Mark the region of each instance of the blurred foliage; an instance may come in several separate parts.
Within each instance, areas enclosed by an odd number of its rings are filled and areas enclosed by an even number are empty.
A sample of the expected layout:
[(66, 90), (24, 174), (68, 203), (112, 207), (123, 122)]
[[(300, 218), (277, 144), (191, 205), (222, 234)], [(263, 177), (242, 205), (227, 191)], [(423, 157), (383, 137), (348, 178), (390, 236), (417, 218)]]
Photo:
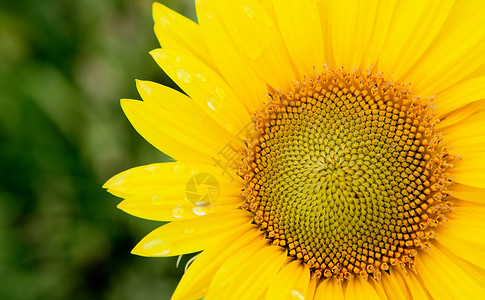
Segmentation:
[[(144, 235), (161, 224), (131, 217), (115, 208), (119, 200), (100, 188), (110, 176), (133, 166), (168, 160), (165, 156), (149, 145), (134, 130), (124, 116), (119, 105), (119, 98), (138, 98), (134, 82), (136, 77), (174, 86), (147, 54), (149, 50), (159, 47), (152, 29), (151, 0), (20, 0), (16, 1), (0, 0), (0, 269), (0, 299), (169, 299), (183, 271), (175, 267), (176, 258), (168, 259), (144, 258), (131, 255), (130, 250)], [(195, 14), (192, 1), (175, 0), (162, 3), (192, 18)]]

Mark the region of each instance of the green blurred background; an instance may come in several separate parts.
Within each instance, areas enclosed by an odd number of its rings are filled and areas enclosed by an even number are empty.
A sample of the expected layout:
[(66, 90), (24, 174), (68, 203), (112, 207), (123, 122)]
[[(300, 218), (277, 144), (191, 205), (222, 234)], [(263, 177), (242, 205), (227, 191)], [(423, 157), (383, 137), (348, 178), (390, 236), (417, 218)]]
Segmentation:
[[(169, 299), (183, 271), (184, 257), (180, 269), (175, 266), (176, 258), (146, 258), (130, 255), (131, 248), (147, 233), (161, 224), (136, 218), (115, 209), (119, 200), (102, 189), (102, 184), (113, 175), (130, 167), (167, 160), (165, 156), (147, 143), (134, 130), (124, 116), (119, 104), (119, 98), (139, 98), (135, 86), (134, 78), (156, 81), (173, 86), (172, 82), (165, 76), (148, 54), (149, 50), (159, 47), (154, 34), (151, 13), (152, 0), (0, 0), (0, 289), (0, 299)], [(195, 18), (193, 0), (171, 0), (162, 3), (191, 18)]]

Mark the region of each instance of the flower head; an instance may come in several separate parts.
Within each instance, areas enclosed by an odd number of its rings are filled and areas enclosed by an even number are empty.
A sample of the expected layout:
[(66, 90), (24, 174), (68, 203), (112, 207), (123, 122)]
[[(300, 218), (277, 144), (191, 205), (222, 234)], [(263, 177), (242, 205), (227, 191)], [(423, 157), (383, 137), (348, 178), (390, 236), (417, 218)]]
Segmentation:
[(172, 298), (177, 299), (286, 299), (363, 298), (408, 299), (478, 297), (484, 294), (485, 267), (483, 238), (485, 226), (485, 55), (485, 4), (481, 1), (383, 1), (289, 0), (259, 1), (196, 0), (198, 25), (161, 5), (154, 4), (155, 31), (163, 48), (151, 51), (153, 58), (187, 95), (152, 82), (138, 81), (137, 86), (143, 101), (122, 100), (123, 110), (137, 131), (156, 147), (178, 161), (132, 168), (110, 179), (105, 186), (108, 191), (124, 199), (118, 207), (134, 216), (169, 222), (147, 235), (132, 252), (144, 256), (171, 256), (202, 251), (190, 264)]

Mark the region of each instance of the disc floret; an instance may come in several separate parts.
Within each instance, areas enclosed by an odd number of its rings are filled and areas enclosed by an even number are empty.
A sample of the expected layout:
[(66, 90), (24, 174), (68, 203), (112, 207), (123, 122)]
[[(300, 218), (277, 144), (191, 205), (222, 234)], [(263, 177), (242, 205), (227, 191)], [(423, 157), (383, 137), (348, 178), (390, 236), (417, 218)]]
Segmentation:
[(368, 75), (340, 70), (295, 83), (291, 91), (278, 91), (269, 96), (263, 110), (255, 114), (255, 137), (247, 143), (240, 170), (241, 175), (246, 181), (244, 209), (254, 213), (254, 221), (266, 234), (273, 244), (286, 248), (290, 256), (303, 262), (311, 268), (314, 277), (335, 277), (340, 280), (348, 279), (357, 274), (367, 279), (369, 275), (377, 279), (392, 266), (415, 270), (414, 259), (419, 249), (427, 249), (434, 234), (432, 230), (446, 220), (445, 214), (452, 210), (452, 203), (447, 200), (450, 178), (447, 172), (455, 158), (440, 146), (441, 136), (433, 129), (438, 121), (429, 108), (431, 100), (413, 96), (408, 86), (387, 81), (380, 75)]

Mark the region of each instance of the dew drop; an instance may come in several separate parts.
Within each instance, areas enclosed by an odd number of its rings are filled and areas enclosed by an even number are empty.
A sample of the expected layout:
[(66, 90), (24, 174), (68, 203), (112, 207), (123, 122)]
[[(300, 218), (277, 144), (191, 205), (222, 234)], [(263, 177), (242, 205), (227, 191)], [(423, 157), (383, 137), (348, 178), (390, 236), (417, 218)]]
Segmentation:
[(176, 72), (177, 76), (178, 79), (184, 83), (190, 83), (192, 82), (192, 78), (190, 74), (186, 71), (182, 69), (178, 69)]
[(159, 168), (158, 167), (153, 165), (149, 165), (151, 166), (147, 166), (143, 169), (146, 171), (152, 174), (155, 174), (155, 170)]
[(194, 233), (194, 229), (192, 228), (188, 228), (184, 230), (184, 234), (189, 235), (190, 235)]
[(170, 23), (170, 22), (167, 18), (163, 17), (161, 18), (160, 19), (161, 25), (164, 27), (168, 26)]
[(158, 195), (156, 195), (152, 197), (152, 203), (155, 205), (160, 205), (162, 204), (164, 199), (162, 199), (164, 198)]
[(206, 79), (201, 73), (197, 73), (196, 76), (201, 82), (206, 82)]
[(177, 164), (179, 163), (175, 164), (174, 165), (172, 169), (173, 174), (182, 174), (184, 170), (184, 166), (181, 164)]
[(211, 212), (211, 204), (208, 202), (197, 202), (195, 207), (191, 210), (197, 215), (202, 216), (207, 214)]
[(297, 300), (304, 300), (305, 298), (300, 291), (296, 290), (292, 290), (290, 291), (291, 295), (291, 298)]
[(192, 209), (195, 214), (201, 216), (206, 215), (206, 211), (205, 211), (206, 209), (202, 207), (195, 207)]
[(251, 7), (247, 6), (244, 6), (244, 10), (246, 13), (248, 17), (252, 18), (254, 16), (253, 9), (252, 11)]
[(176, 218), (182, 218), (184, 214), (184, 210), (182, 206), (180, 205), (178, 206), (176, 206), (172, 211), (172, 216)]
[(215, 90), (216, 95), (222, 99), (224, 99), (226, 95), (225, 94), (224, 90), (222, 88), (216, 87)]
[(146, 250), (156, 250), (157, 252), (150, 255), (157, 256), (161, 256), (166, 255), (171, 252), (170, 246), (171, 248), (171, 243), (165, 240), (161, 239), (156, 239), (151, 241), (144, 244), (143, 247)]
[(215, 110), (219, 107), (219, 103), (218, 100), (215, 100), (217, 99), (211, 96), (210, 95), (207, 99), (207, 105), (208, 105), (210, 109)]

